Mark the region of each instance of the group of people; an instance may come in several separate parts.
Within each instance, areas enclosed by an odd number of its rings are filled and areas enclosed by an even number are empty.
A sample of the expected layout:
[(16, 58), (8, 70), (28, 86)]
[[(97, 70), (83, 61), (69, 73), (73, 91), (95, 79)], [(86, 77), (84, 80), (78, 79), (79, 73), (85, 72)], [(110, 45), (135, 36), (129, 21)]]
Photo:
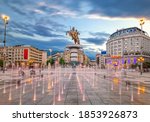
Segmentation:
[[(24, 73), (23, 69), (20, 68), (18, 72), (19, 76), (21, 76), (23, 78), (25, 75), (25, 71)], [(34, 69), (30, 69), (30, 76), (34, 76), (36, 74)]]
[(25, 75), (25, 73), (20, 67), (18, 72), (19, 76), (24, 77)]

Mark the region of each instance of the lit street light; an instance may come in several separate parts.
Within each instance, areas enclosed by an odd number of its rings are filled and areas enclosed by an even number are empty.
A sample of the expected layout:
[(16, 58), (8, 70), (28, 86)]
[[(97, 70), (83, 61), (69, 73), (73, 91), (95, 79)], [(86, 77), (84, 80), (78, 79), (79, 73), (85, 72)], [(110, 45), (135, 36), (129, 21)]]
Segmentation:
[(140, 67), (141, 65), (140, 72), (142, 76), (143, 66), (144, 58), (143, 57), (139, 57), (138, 60), (139, 63), (140, 61)]
[[(140, 70), (141, 74), (142, 76), (142, 72), (144, 59), (142, 56), (142, 48), (144, 47), (141, 47), (141, 57), (138, 58), (138, 62), (140, 62), (140, 66), (142, 67), (140, 69), (141, 71)], [(143, 26), (145, 23), (145, 21), (143, 17), (142, 19), (140, 19), (139, 23), (140, 21), (141, 30), (143, 30)]]
[(5, 71), (5, 64), (6, 50), (6, 25), (7, 25), (10, 18), (9, 16), (3, 15), (0, 17), (3, 19), (4, 23), (4, 42), (3, 40), (4, 46), (4, 55), (3, 68), (3, 74)]

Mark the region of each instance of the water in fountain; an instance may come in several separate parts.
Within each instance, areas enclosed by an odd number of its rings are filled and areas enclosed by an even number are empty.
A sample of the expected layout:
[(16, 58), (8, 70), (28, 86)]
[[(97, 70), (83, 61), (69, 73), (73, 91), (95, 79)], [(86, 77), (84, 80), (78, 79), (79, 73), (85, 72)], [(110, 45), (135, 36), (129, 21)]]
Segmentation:
[(56, 66), (55, 65), (54, 77), (53, 90), (53, 105), (57, 104), (56, 103), (56, 99), (55, 101), (56, 97), (55, 99), (56, 95), (56, 88), (57, 76)]
[(6, 77), (4, 73), (4, 77), (5, 77), (3, 82), (4, 82), (3, 90), (3, 94), (7, 93), (6, 92), (6, 84), (5, 83)]
[(92, 72), (93, 76), (93, 82), (92, 87), (95, 87), (95, 72), (94, 67)]
[(19, 105), (22, 105), (22, 83), (20, 83), (20, 88), (19, 101)]
[(44, 88), (45, 90), (44, 84), (45, 86), (44, 79), (44, 75), (42, 78), (42, 94), (46, 93), (45, 92), (45, 91)]
[(133, 92), (133, 84), (130, 85), (131, 89), (131, 101), (133, 102), (134, 101)]
[(26, 82), (25, 80), (23, 84), (22, 85), (23, 89), (22, 93), (23, 92), (24, 95), (25, 93)]
[(61, 70), (59, 66), (57, 70), (59, 71), (57, 71), (58, 75), (57, 73), (58, 83), (59, 90), (58, 93), (58, 101), (61, 101), (61, 77), (60, 79), (61, 75), (60, 77), (61, 73), (60, 75)]
[(12, 65), (11, 74), (11, 79), (9, 89), (10, 87), (9, 92), (9, 96), (8, 100), (11, 101), (12, 99), (12, 93), (11, 88), (12, 90), (11, 86), (12, 87), (13, 73), (13, 67)]
[(138, 81), (138, 87), (137, 91), (138, 89), (137, 94), (140, 95), (140, 81)]
[(33, 101), (36, 101), (37, 100), (36, 89), (36, 78), (34, 78), (33, 83), (34, 87), (33, 88)]
[(113, 79), (111, 82), (111, 89), (113, 92), (114, 88)]
[(119, 95), (123, 94), (122, 93), (122, 83), (123, 82), (119, 81)]
[(16, 89), (18, 89), (18, 80), (16, 80)]

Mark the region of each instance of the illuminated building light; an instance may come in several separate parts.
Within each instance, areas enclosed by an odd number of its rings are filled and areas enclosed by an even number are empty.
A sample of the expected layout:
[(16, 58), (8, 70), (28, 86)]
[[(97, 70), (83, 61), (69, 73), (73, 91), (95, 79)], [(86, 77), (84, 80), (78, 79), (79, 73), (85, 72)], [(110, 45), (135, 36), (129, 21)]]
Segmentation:
[(133, 63), (136, 64), (137, 62), (137, 58), (135, 56), (134, 59)]
[(123, 57), (122, 62), (123, 65), (125, 62)]
[(128, 64), (132, 63), (131, 62), (130, 58), (128, 58)]

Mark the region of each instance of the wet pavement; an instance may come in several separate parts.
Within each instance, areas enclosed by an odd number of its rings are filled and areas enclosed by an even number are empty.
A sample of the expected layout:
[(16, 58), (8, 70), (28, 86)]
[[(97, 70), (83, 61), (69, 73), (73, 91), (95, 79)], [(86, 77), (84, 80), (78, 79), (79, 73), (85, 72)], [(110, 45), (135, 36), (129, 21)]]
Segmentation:
[[(57, 68), (55, 69), (51, 69), (42, 71), (43, 76), (42, 78), (38, 71), (37, 71), (36, 75), (31, 77), (28, 75), (23, 79), (19, 77), (17, 80), (21, 80), (20, 84), (17, 82), (11, 82), (18, 76), (14, 72), (10, 75), (10, 79), (7, 79), (7, 81), (1, 82), (0, 89), (0, 104), (3, 105), (33, 105), (150, 105), (150, 84), (145, 84), (139, 80), (137, 80), (138, 78), (133, 75), (129, 75), (125, 76), (120, 73), (120, 71), (116, 72), (111, 71), (107, 70), (97, 70), (90, 68)], [(27, 70), (25, 74), (29, 74)], [(8, 78), (7, 76), (6, 74), (6, 78)]]

